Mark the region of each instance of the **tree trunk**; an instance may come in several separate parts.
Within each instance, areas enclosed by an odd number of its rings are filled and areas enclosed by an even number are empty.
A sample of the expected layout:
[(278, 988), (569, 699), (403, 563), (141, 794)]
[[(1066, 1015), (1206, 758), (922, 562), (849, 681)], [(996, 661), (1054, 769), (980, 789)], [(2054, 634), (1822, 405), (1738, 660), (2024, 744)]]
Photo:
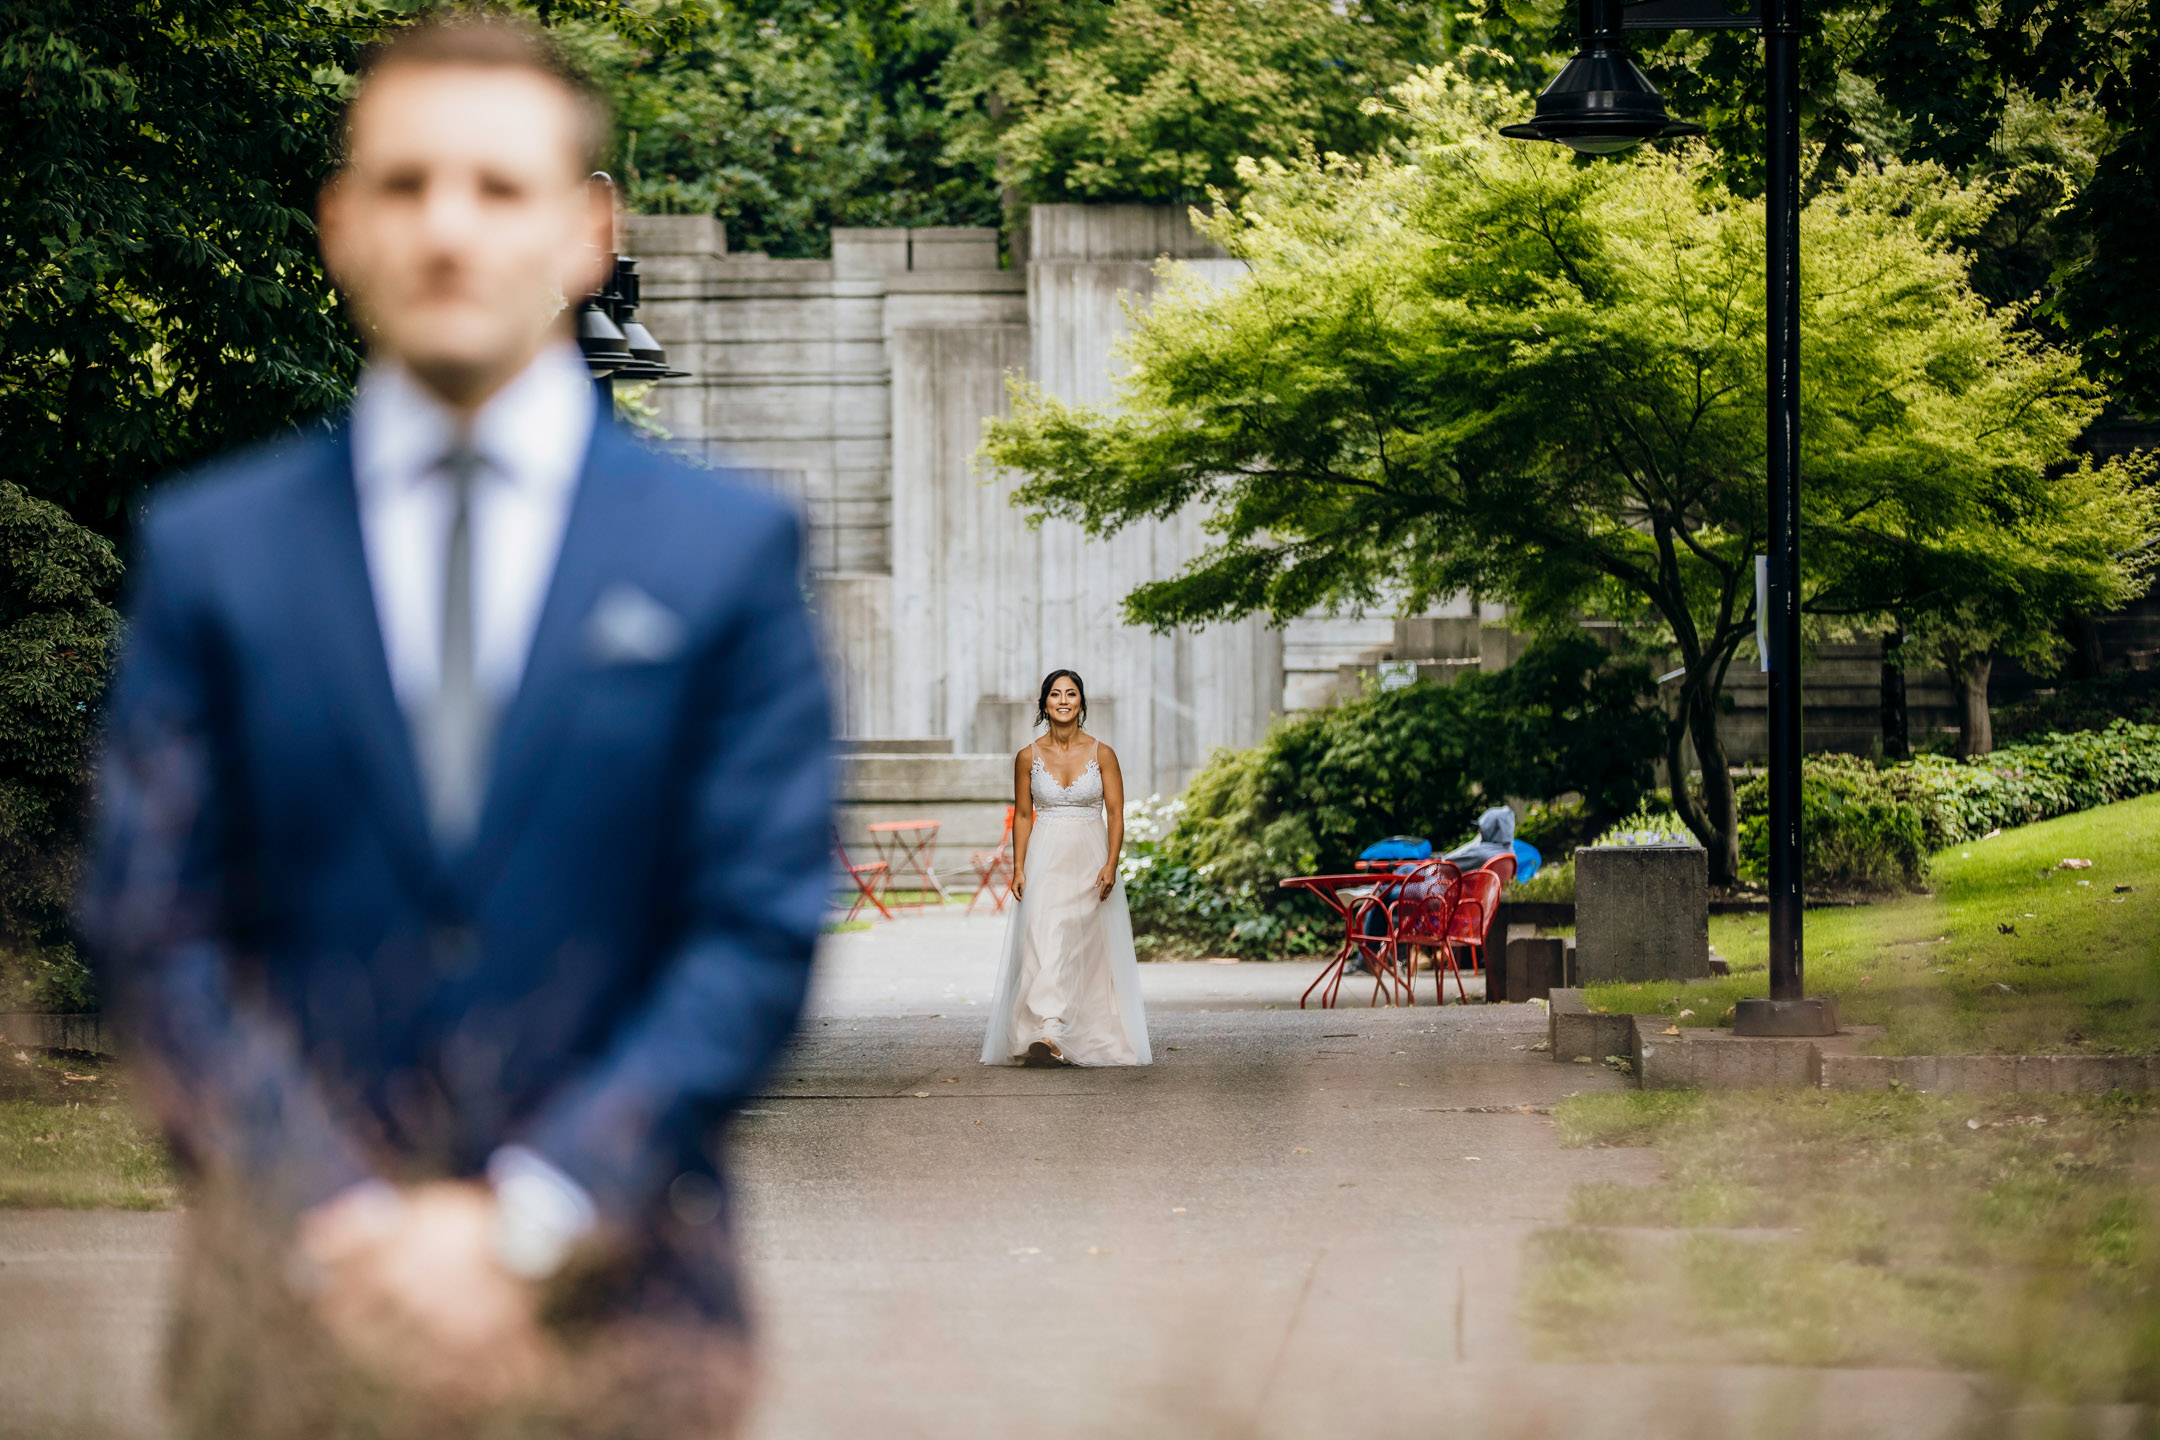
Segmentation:
[(1958, 752), (1961, 759), (1989, 754), (1992, 750), (1991, 717), (1988, 700), (1988, 687), (1993, 655), (1985, 651), (1951, 657), (1951, 676), (1960, 696), (1960, 736)]
[(1702, 775), (1702, 804), (1710, 833), (1705, 839), (1708, 856), (1709, 881), (1713, 886), (1730, 887), (1738, 883), (1738, 838), (1736, 793), (1725, 747), (1717, 725), (1717, 704), (1715, 695), (1698, 700), (1689, 707), (1690, 731)]
[(1883, 637), (1880, 689), (1882, 752), (1885, 759), (1902, 760), (1910, 757), (1909, 722), (1904, 669), (1901, 654), (1904, 636), (1894, 630)]
[[(1709, 882), (1714, 886), (1729, 887), (1738, 882), (1736, 795), (1724, 746), (1716, 727), (1717, 710), (1714, 699), (1704, 704), (1683, 700), (1680, 713), (1667, 728), (1667, 768), (1673, 808), (1708, 851)], [(1702, 775), (1699, 795), (1689, 786), (1685, 753), (1691, 739)]]

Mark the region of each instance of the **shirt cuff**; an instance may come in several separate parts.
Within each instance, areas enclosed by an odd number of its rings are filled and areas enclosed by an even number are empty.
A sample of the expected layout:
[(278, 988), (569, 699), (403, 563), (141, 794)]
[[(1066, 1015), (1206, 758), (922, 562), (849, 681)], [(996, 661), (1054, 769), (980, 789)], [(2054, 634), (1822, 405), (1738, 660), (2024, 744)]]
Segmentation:
[(498, 1148), (489, 1159), (486, 1172), (498, 1202), (494, 1244), (497, 1259), (510, 1273), (531, 1281), (545, 1280), (560, 1268), (575, 1245), (598, 1227), (597, 1206), (585, 1188), (535, 1150), (518, 1144)]

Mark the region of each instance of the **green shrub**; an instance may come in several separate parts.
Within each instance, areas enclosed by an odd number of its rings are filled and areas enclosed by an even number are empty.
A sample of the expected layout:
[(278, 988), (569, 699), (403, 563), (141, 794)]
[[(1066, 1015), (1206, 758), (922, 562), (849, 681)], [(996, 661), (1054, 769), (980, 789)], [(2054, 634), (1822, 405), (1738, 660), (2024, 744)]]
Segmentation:
[(1339, 938), (1339, 920), (1316, 899), (1278, 888), (1282, 876), (1347, 870), (1363, 847), (1390, 833), (1424, 834), (1441, 850), (1469, 834), (1476, 813), (1495, 795), (1572, 795), (1566, 804), (1532, 807), (1535, 825), (1519, 829), (1531, 843), (1558, 855), (1637, 804), (1652, 780), (1651, 761), (1663, 742), (1661, 720), (1647, 704), (1652, 688), (1646, 666), (1613, 663), (1604, 647), (1577, 634), (1535, 644), (1506, 672), (1471, 675), (1446, 688), (1426, 681), (1391, 691), (1377, 689), (1326, 710), (1285, 718), (1255, 748), (1218, 752), (1174, 803), (1129, 806), (1125, 880), (1139, 946), (1150, 953), (1266, 955), (1328, 951)]
[(1534, 903), (1574, 903), (1575, 893), (1573, 861), (1571, 857), (1554, 862), (1549, 855), (1534, 878), (1509, 887), (1506, 893), (1507, 900)]
[(67, 938), (68, 905), (78, 868), (87, 785), (86, 754), (116, 628), (116, 615), (105, 600), (121, 569), (110, 542), (11, 482), (0, 481), (0, 1008), (82, 1010), (94, 1003), (88, 973)]
[[(1812, 888), (1891, 890), (1915, 886), (1924, 878), (1929, 848), (1918, 811), (1900, 795), (1892, 769), (1879, 769), (1865, 759), (1840, 755), (1810, 756), (1804, 764), (1802, 793), (1803, 883)], [(1743, 877), (1760, 882), (1766, 878), (1768, 849), (1767, 776), (1751, 776), (1739, 786), (1741, 865)]]
[[(1803, 780), (1803, 879), (1810, 886), (1883, 890), (1915, 885), (1925, 876), (1928, 853), (2004, 829), (2160, 791), (2160, 726), (2117, 721), (2097, 732), (2054, 734), (1965, 762), (1933, 754), (1881, 767), (1863, 758), (1834, 755), (1808, 757)], [(1767, 860), (1767, 780), (1756, 775), (1739, 786), (1743, 875), (1762, 880)]]
[(1562, 852), (1634, 807), (1651, 785), (1652, 761), (1662, 745), (1662, 722), (1646, 702), (1652, 690), (1646, 666), (1613, 663), (1604, 648), (1583, 636), (1568, 636), (1535, 644), (1507, 671), (1469, 676), (1448, 687), (1422, 681), (1390, 692), (1378, 689), (1324, 710), (1284, 718), (1256, 748), (1219, 752), (1186, 789), (1175, 829), (1163, 841), (1172, 860), (1210, 870), (1221, 883), (1271, 885), (1284, 875), (1346, 869), (1367, 844), (1389, 834), (1423, 834), (1441, 850), (1469, 835), (1475, 816), (1494, 796), (1577, 796), (1569, 805), (1539, 810), (1530, 843)]
[(1936, 849), (1982, 836), (1992, 830), (2025, 824), (2160, 790), (2160, 726), (2117, 720), (2101, 731), (2047, 735), (2033, 742), (2000, 748), (1991, 754), (1962, 763), (1940, 756), (1922, 756), (1884, 771), (1892, 790), (1917, 811), (1928, 848)]

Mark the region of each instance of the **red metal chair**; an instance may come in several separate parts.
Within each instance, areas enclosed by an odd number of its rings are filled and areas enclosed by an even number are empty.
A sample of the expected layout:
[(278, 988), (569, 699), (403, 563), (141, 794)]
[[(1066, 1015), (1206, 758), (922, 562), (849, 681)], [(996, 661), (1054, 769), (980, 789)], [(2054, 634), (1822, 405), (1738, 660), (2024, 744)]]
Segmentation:
[(853, 922), (866, 901), (874, 907), (883, 918), (891, 921), (894, 917), (879, 894), (890, 889), (891, 879), (888, 862), (879, 860), (859, 864), (851, 862), (836, 830), (832, 836), (832, 850), (835, 858), (852, 879), (857, 891), (856, 897), (843, 923)]
[(1414, 1004), (1414, 950), (1437, 942), (1445, 926), (1444, 907), (1459, 874), (1453, 862), (1437, 859), (1421, 862), (1406, 872), (1381, 877), (1373, 893), (1360, 900), (1352, 912), (1348, 928), (1362, 960), (1375, 979), (1374, 1004), (1385, 987), (1392, 1005), (1398, 986), (1406, 1003)]
[[(1441, 930), (1434, 965), (1436, 1004), (1444, 1004), (1444, 988), (1441, 977), (1441, 964), (1456, 977), (1460, 1002), (1468, 1002), (1456, 956), (1457, 949), (1469, 951), (1473, 969), (1486, 970), (1490, 984), (1489, 971), (1484, 963), (1486, 943), (1505, 881), (1499, 868), (1487, 867), (1462, 875), (1450, 890), (1447, 916)], [(1512, 857), (1502, 857), (1511, 873)]]
[(1493, 857), (1485, 862), (1479, 869), (1501, 874), (1503, 886), (1513, 883), (1517, 872), (1518, 864), (1516, 857), (1510, 854)]
[[(1007, 805), (1000, 842), (994, 850), (972, 853), (970, 860), (978, 876), (979, 883), (967, 906), (967, 912), (971, 914), (976, 903), (987, 888), (993, 896), (994, 913), (1001, 913), (1006, 899), (1010, 896), (1012, 878), (1011, 845), (1016, 807)], [(1002, 887), (997, 883), (1001, 876), (1003, 881)]]

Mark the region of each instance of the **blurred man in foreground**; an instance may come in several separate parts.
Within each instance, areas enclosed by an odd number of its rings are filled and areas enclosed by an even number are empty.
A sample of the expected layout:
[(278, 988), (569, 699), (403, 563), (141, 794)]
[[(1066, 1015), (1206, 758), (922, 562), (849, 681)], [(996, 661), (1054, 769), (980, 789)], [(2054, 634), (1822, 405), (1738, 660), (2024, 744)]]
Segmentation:
[(112, 694), (100, 833), (83, 916), (152, 1099), (203, 1190), (172, 1359), (183, 1428), (199, 1436), (722, 1436), (734, 1431), (748, 1375), (713, 1129), (770, 1064), (797, 1020), (826, 893), (827, 718), (790, 515), (773, 503), (635, 446), (599, 411), (562, 306), (599, 280), (611, 239), (610, 199), (585, 179), (605, 138), (602, 110), (536, 33), (506, 21), (467, 17), (409, 27), (374, 55), (348, 117), (346, 162), (321, 198), (322, 253), (367, 334), (371, 357), (348, 422), (223, 462), (160, 491), (142, 529), (125, 659)]

